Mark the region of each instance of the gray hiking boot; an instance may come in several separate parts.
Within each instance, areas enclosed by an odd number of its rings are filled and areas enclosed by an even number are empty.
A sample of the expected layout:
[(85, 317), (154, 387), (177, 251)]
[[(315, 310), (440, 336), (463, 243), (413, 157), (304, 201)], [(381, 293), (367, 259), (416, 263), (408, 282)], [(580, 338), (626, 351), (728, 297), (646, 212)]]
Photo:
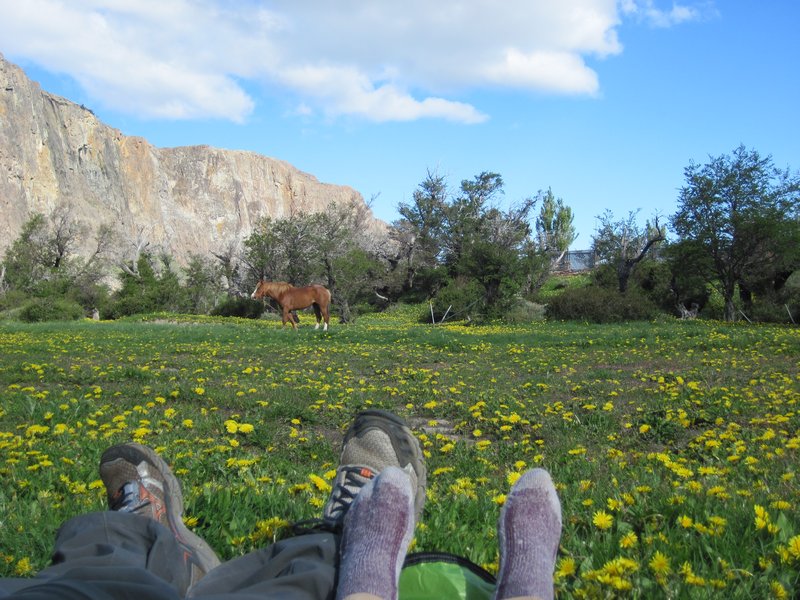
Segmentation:
[(209, 545), (201, 538), (186, 528), (182, 520), (183, 502), (180, 484), (165, 461), (153, 450), (145, 446), (133, 443), (111, 446), (102, 455), (99, 468), (101, 478), (105, 485), (110, 510), (137, 514), (158, 521), (173, 533), (182, 548), (190, 587), (221, 562)]
[(423, 455), (419, 443), (402, 418), (387, 411), (372, 409), (359, 413), (346, 433), (343, 441), (340, 461), (330, 497), (324, 508), (323, 517), (325, 524), (334, 529), (341, 527), (344, 516), (354, 499), (365, 483), (389, 466), (399, 467), (409, 475), (414, 493), (414, 504), (416, 519), (420, 517), (425, 502), (426, 472)]

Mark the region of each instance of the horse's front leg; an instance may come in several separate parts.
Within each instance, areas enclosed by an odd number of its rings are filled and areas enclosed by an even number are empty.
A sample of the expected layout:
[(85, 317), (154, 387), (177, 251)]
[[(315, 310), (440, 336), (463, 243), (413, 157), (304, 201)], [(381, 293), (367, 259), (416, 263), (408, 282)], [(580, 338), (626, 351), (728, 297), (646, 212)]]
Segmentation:
[(291, 315), (290, 311), (284, 308), (283, 311), (283, 323), (282, 327), (286, 324), (287, 320), (291, 325), (292, 327), (296, 332), (297, 328), (297, 327), (295, 322)]

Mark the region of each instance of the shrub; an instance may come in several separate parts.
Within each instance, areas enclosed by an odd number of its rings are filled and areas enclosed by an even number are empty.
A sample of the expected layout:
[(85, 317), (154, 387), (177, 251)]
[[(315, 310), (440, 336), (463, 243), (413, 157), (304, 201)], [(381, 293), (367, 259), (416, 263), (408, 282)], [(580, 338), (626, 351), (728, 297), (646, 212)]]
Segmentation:
[(211, 311), (211, 315), (229, 317), (238, 317), (254, 319), (258, 319), (264, 311), (264, 304), (259, 300), (255, 300), (250, 298), (236, 297), (229, 297), (223, 302)]
[(80, 305), (72, 301), (66, 299), (48, 298), (36, 298), (27, 303), (22, 309), (19, 314), (19, 319), (25, 322), (63, 321), (76, 320), (84, 317), (84, 310)]
[[(433, 316), (438, 323), (446, 316), (448, 320), (462, 320), (468, 317), (473, 318), (479, 317), (482, 313), (483, 307), (482, 303), (484, 290), (480, 284), (473, 279), (458, 278), (451, 281), (443, 288), (439, 292), (433, 300)], [(429, 323), (431, 320), (430, 307), (421, 316), (420, 321)]]
[(795, 273), (789, 279), (781, 290), (777, 291), (771, 290), (755, 298), (749, 318), (755, 321), (800, 324), (800, 273)]
[(12, 309), (21, 307), (28, 301), (29, 297), (25, 292), (18, 290), (14, 290), (12, 289), (0, 294), (0, 311)]
[(514, 324), (521, 324), (539, 321), (544, 321), (546, 317), (546, 305), (540, 304), (526, 300), (521, 300), (511, 308), (505, 316), (505, 321)]
[(553, 319), (600, 323), (619, 322), (642, 320), (650, 320), (655, 317), (658, 311), (654, 305), (646, 298), (630, 290), (625, 296), (615, 290), (593, 286), (588, 286), (581, 288), (569, 288), (559, 295), (552, 298), (547, 307), (547, 316)]
[(551, 298), (558, 296), (566, 289), (574, 287), (583, 287), (587, 285), (591, 282), (592, 274), (587, 272), (562, 275), (553, 275), (548, 278), (540, 289), (534, 294), (530, 296), (530, 299), (541, 304), (547, 304)]

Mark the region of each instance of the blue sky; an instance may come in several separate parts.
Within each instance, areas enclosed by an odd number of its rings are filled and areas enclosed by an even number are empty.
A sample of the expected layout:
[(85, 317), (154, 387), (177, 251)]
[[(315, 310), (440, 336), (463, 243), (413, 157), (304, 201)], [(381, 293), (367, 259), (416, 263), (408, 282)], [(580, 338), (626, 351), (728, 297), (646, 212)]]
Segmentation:
[(375, 215), (391, 223), (429, 170), (445, 175), (452, 189), (483, 171), (500, 172), (505, 182), (504, 208), (549, 187), (573, 209), (578, 236), (573, 249), (589, 248), (599, 215), (609, 209), (619, 219), (638, 208), (641, 223), (656, 213), (664, 220), (674, 211), (685, 168), (692, 160), (702, 163), (741, 144), (773, 157), (776, 166), (800, 169), (800, 67), (800, 3), (788, 0), (679, 0), (673, 3), (656, 0), (448, 0), (364, 1), (276, 0), (0, 0), (0, 51), (46, 89), (92, 109), (105, 123), (162, 147), (198, 144), (253, 151), (286, 161), (324, 181), (352, 186), (370, 201)]

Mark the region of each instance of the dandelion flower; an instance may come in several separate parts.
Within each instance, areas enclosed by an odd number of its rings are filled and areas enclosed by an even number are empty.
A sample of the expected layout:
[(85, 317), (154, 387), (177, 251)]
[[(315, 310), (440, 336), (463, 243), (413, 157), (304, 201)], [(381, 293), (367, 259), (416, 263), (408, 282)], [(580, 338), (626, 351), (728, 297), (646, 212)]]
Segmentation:
[(512, 486), (521, 478), (522, 474), (518, 472), (510, 472), (507, 476), (507, 483), (511, 486)]
[(687, 529), (691, 529), (694, 524), (692, 518), (687, 515), (681, 515), (677, 520), (677, 522), (682, 528)]
[(796, 560), (800, 560), (800, 535), (796, 535), (789, 539), (787, 548), (790, 555)]
[(772, 597), (781, 600), (788, 598), (788, 593), (781, 583), (777, 581), (772, 581), (770, 584), (770, 589)]
[(562, 579), (566, 577), (574, 575), (577, 571), (577, 567), (574, 558), (570, 557), (564, 557), (559, 561), (555, 575), (555, 579), (558, 580)]
[(660, 551), (656, 551), (648, 564), (652, 571), (658, 576), (664, 576), (670, 573), (671, 570), (669, 558)]
[(613, 524), (613, 516), (605, 511), (603, 510), (599, 510), (594, 513), (592, 521), (593, 523), (598, 529), (605, 530), (609, 529)]

